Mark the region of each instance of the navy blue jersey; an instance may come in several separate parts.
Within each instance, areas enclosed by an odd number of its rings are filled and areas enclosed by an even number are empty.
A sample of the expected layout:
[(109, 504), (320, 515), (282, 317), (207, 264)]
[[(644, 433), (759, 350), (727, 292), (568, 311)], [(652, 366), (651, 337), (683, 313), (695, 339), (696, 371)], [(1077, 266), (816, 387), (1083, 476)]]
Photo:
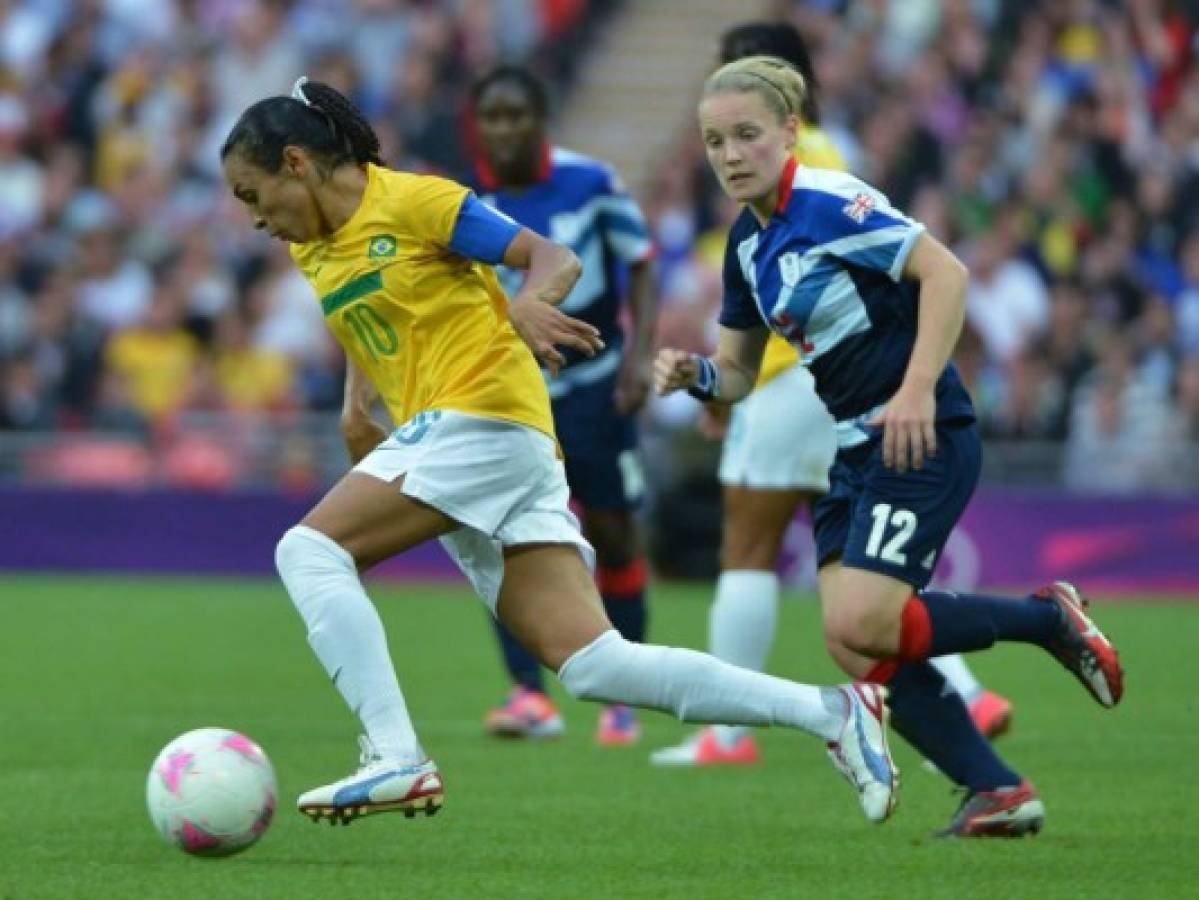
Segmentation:
[[(884, 195), (845, 172), (798, 167), (792, 160), (784, 172), (779, 206), (764, 229), (746, 208), (732, 227), (726, 250), (721, 326), (742, 330), (766, 325), (802, 349), (804, 362), (814, 375), (817, 392), (837, 422), (839, 446), (846, 447), (866, 442), (872, 433), (865, 425), (899, 389), (915, 343), (918, 311), (918, 282), (902, 279), (904, 264), (924, 227), (893, 208)], [(973, 407), (952, 363), (939, 378), (936, 389), (937, 421), (973, 420)]]
[[(552, 397), (568, 393), (573, 383), (587, 384), (617, 372), (622, 359), (623, 335), (619, 320), (625, 266), (648, 259), (654, 250), (643, 214), (610, 167), (594, 159), (559, 148), (551, 148), (537, 183), (516, 190), (483, 183), (476, 185), (481, 199), (535, 232), (572, 249), (582, 262), (582, 275), (559, 309), (596, 327), (606, 348), (599, 356), (582, 362), (581, 354), (563, 348), (568, 363), (558, 378), (549, 382)], [(500, 266), (496, 268), (506, 292), (515, 296), (526, 274)]]

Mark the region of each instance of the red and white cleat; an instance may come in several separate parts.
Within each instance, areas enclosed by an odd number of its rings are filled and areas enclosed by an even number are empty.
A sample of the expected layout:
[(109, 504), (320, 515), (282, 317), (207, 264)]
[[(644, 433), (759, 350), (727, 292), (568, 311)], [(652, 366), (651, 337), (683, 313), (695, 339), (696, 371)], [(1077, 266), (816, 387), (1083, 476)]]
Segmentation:
[(837, 740), (828, 742), (828, 754), (834, 765), (856, 789), (862, 809), (870, 821), (880, 823), (890, 817), (898, 801), (899, 772), (891, 756), (887, 740), (889, 710), (886, 705), (886, 690), (877, 684), (856, 682), (838, 688), (848, 701), (846, 721)]
[(1102, 706), (1110, 708), (1118, 704), (1123, 694), (1123, 672), (1116, 649), (1084, 612), (1090, 603), (1068, 582), (1056, 582), (1035, 593), (1034, 597), (1041, 601), (1056, 604), (1062, 616), (1062, 624), (1049, 650), (1068, 670), (1072, 672)]
[(943, 837), (1018, 837), (1039, 832), (1043, 826), (1045, 812), (1043, 804), (1030, 782), (1025, 781), (1019, 786), (969, 793), (948, 827), (937, 834)]
[(564, 722), (556, 707), (546, 694), (519, 686), (514, 688), (504, 704), (488, 712), (485, 718), (485, 730), (492, 736), (505, 738), (539, 740), (553, 739), (561, 736), (565, 729)]
[(655, 751), (650, 756), (651, 763), (658, 766), (680, 767), (731, 766), (746, 766), (760, 764), (761, 758), (755, 737), (750, 733), (741, 733), (730, 742), (723, 740), (715, 727), (705, 727), (680, 744)]
[(406, 817), (413, 819), (419, 812), (431, 817), (440, 810), (444, 801), (444, 783), (436, 764), (430, 759), (414, 765), (383, 760), (375, 751), (370, 741), (363, 735), (359, 740), (361, 750), (360, 767), (353, 775), (308, 791), (298, 797), (297, 808), (314, 822), (326, 820), (333, 824), (349, 825), (355, 818), (385, 812), (403, 812)]
[(998, 694), (983, 690), (968, 706), (970, 715), (979, 731), (989, 740), (994, 740), (1006, 733), (1011, 727), (1013, 708), (1010, 701)]

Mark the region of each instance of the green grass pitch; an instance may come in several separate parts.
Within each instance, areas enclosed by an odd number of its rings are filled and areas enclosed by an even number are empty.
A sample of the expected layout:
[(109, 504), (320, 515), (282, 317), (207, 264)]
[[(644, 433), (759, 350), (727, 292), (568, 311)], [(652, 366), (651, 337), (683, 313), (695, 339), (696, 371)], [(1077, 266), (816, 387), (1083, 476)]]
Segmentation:
[[(601, 749), (591, 743), (596, 709), (565, 699), (568, 736), (548, 746), (491, 742), (481, 735), (481, 713), (504, 693), (501, 670), (482, 607), (457, 586), (374, 586), (401, 679), (423, 742), (446, 774), (447, 798), (443, 813), (431, 819), (381, 816), (341, 828), (312, 824), (291, 806), (299, 791), (347, 773), (356, 761), (355, 724), (309, 652), (300, 622), (279, 586), (269, 581), (8, 577), (0, 580), (0, 799), (0, 898), (266, 898), (349, 897), (498, 898), (1199, 897), (1199, 863), (1191, 845), (1197, 823), (1199, 730), (1194, 647), (1199, 608), (1180, 604), (1101, 606), (1097, 617), (1120, 647), (1128, 672), (1128, 694), (1118, 711), (1103, 711), (1046, 655), (1030, 647), (1007, 647), (973, 658), (980, 676), (1016, 701), (1015, 725), (1002, 750), (1040, 787), (1048, 809), (1046, 830), (1037, 838), (1008, 842), (944, 842), (930, 838), (957, 806), (946, 781), (923, 771), (907, 747), (898, 749), (905, 780), (897, 816), (885, 826), (870, 826), (814, 739), (778, 730), (763, 734), (764, 766), (752, 770), (659, 771), (648, 766), (647, 751), (682, 737), (686, 727), (660, 714), (646, 714), (644, 742), (634, 749)], [(161, 745), (180, 732), (208, 724), (241, 729), (265, 746), (281, 781), (280, 813), (261, 844), (230, 860), (194, 860), (161, 843), (143, 808), (146, 768)], [(822, 683), (840, 680), (822, 650), (814, 604), (796, 600), (785, 604), (772, 668), (777, 673)], [(651, 628), (657, 641), (702, 647), (706, 633), (708, 585), (655, 587)]]

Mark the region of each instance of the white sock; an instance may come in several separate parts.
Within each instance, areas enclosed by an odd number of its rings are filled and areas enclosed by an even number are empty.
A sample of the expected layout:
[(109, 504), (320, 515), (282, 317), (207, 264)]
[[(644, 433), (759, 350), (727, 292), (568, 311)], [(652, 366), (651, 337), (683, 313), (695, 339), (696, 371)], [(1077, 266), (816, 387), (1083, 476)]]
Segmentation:
[(778, 613), (779, 591), (779, 578), (774, 572), (739, 570), (723, 572), (718, 578), (715, 599), (710, 611), (710, 650), (714, 656), (733, 665), (758, 671), (763, 671), (774, 640)]
[(941, 673), (952, 687), (962, 698), (967, 705), (973, 702), (985, 689), (970, 669), (961, 654), (954, 654), (933, 658), (930, 661)]
[[(709, 644), (712, 655), (732, 665), (763, 672), (774, 641), (778, 614), (779, 578), (774, 572), (757, 570), (733, 570), (722, 572), (717, 581), (715, 599), (710, 610)], [(717, 726), (715, 730), (720, 743), (729, 748), (750, 730), (743, 726)]]
[(565, 688), (576, 698), (628, 704), (671, 712), (683, 721), (751, 725), (781, 725), (797, 728), (827, 740), (835, 740), (841, 732), (847, 710), (844, 696), (835, 688), (822, 688), (796, 683), (730, 665), (704, 653), (685, 649), (627, 642), (613, 628), (570, 656), (558, 673)]
[(302, 525), (289, 529), (276, 547), (276, 565), (287, 590), (307, 626), (309, 643), (348, 705), (361, 722), (376, 751), (386, 760), (414, 764), (427, 758), (417, 739), (390, 657), (383, 625), (375, 608), (363, 589), (353, 559), (341, 546), (320, 532)]

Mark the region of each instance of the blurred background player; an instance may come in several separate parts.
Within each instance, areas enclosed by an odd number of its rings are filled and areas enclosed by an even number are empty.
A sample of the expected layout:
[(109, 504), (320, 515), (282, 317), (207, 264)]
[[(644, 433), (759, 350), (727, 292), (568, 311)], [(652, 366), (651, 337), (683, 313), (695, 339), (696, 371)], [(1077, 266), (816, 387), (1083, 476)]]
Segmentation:
[[(810, 506), (829, 490), (828, 472), (836, 451), (835, 424), (815, 392), (813, 380), (795, 348), (777, 334), (770, 335), (758, 379), (752, 394), (736, 405), (708, 404), (704, 413), (717, 431), (725, 430), (719, 473), (723, 513), (720, 574), (710, 615), (709, 650), (713, 655), (740, 666), (764, 671), (776, 630), (780, 589), (778, 566), (786, 533), (801, 506)], [(762, 53), (789, 61), (803, 77), (808, 88), (803, 100), (794, 155), (802, 166), (843, 171), (848, 167), (820, 124), (819, 87), (809, 53), (798, 30), (791, 23), (762, 21), (740, 24), (723, 33), (720, 49), (721, 64)], [(699, 731), (680, 744), (653, 752), (651, 759), (656, 765), (734, 765), (758, 763), (760, 754), (751, 730), (742, 727), (714, 726)], [(983, 689), (960, 655), (932, 661), (965, 700), (980, 731), (993, 739), (1010, 727), (1011, 705), (1005, 698)]]
[[(572, 249), (583, 263), (581, 277), (560, 308), (597, 328), (606, 348), (590, 360), (575, 352), (566, 352), (566, 366), (547, 382), (558, 439), (564, 452), (567, 482), (581, 514), (583, 531), (597, 553), (597, 580), (609, 618), (625, 639), (641, 642), (645, 637), (647, 568), (639, 525), (634, 513), (644, 493), (635, 417), (645, 403), (650, 385), (657, 297), (652, 245), (642, 213), (609, 165), (547, 143), (548, 91), (538, 77), (524, 67), (500, 66), (476, 81), (471, 92), (481, 150), (474, 183), (482, 199), (526, 227)], [(486, 730), (500, 737), (555, 738), (565, 728), (560, 714), (545, 692), (539, 662), (497, 621), (496, 626), (506, 665), (515, 685), (506, 702), (486, 715)], [(631, 708), (612, 705), (601, 712), (596, 740), (607, 745), (630, 744), (639, 737), (639, 724)], [(510, 296), (517, 295), (526, 273), (499, 268), (500, 278)], [(621, 322), (623, 292), (628, 297), (628, 340)]]

